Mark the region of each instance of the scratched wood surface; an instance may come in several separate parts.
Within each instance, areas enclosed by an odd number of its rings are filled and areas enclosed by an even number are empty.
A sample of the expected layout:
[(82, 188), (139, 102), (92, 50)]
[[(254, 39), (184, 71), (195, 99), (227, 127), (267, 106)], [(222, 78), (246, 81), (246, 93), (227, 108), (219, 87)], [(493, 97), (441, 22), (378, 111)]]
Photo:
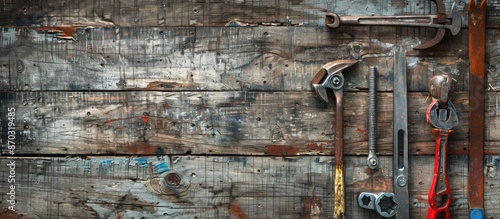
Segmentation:
[[(251, 25), (291, 25), (320, 26), (324, 25), (324, 16), (326, 12), (335, 12), (341, 15), (373, 15), (436, 14), (436, 5), (427, 0), (405, 1), (400, 0), (362, 1), (353, 1), (349, 5), (342, 1), (328, 0), (321, 1), (311, 0), (283, 0), (279, 1), (263, 0), (252, 1), (242, 0), (144, 0), (140, 1), (122, 0), (76, 0), (72, 1), (62, 0), (41, 0), (37, 1), (21, 0), (4, 0), (0, 5), (0, 25), (15, 25), (19, 26), (38, 25), (50, 26), (59, 25), (82, 26), (212, 26)], [(500, 8), (498, 0), (490, 0), (488, 8), (488, 27), (496, 29), (499, 25)], [(467, 10), (464, 10), (465, 1), (444, 0), (446, 8), (450, 9), (453, 2), (457, 2), (460, 12), (467, 18)]]
[[(421, 37), (415, 37), (420, 33), (416, 29), (408, 30), (392, 28), (357, 29), (354, 35), (346, 31), (331, 31), (325, 28), (309, 27), (179, 27), (160, 28), (129, 27), (75, 29), (75, 41), (57, 39), (55, 33), (49, 33), (38, 28), (2, 28), (0, 32), (0, 48), (4, 54), (0, 58), (0, 89), (7, 90), (208, 90), (260, 90), (264, 91), (285, 90), (311, 90), (310, 80), (323, 64), (329, 61), (348, 58), (360, 60), (358, 64), (344, 72), (350, 89), (366, 89), (366, 74), (370, 66), (379, 66), (379, 91), (392, 91), (392, 48), (399, 43), (403, 44), (408, 50), (408, 70), (410, 81), (409, 91), (427, 91), (427, 81), (430, 76), (440, 73), (454, 74), (457, 84), (457, 90), (467, 90), (467, 33), (448, 37), (435, 50), (419, 52), (412, 50), (412, 46), (420, 44)], [(495, 34), (489, 34), (492, 51), (498, 47)]]
[[(333, 210), (332, 198), (333, 158), (328, 156), (277, 157), (191, 156), (157, 156), (153, 157), (96, 157), (84, 159), (80, 158), (28, 158), (16, 159), (16, 192), (17, 206), (27, 218), (72, 218), (75, 214), (82, 218), (196, 218), (331, 218)], [(381, 169), (373, 172), (367, 167), (365, 157), (346, 157), (346, 183), (348, 206), (347, 218), (375, 218), (375, 213), (359, 209), (355, 203), (358, 194), (363, 191), (378, 192), (392, 190), (392, 157), (381, 156)], [(411, 165), (409, 187), (411, 194), (411, 218), (425, 218), (428, 206), (427, 194), (431, 179), (425, 164), (434, 162), (431, 156), (417, 156), (410, 160)], [(462, 155), (449, 156), (449, 174), (453, 192), (452, 218), (466, 218), (467, 210), (466, 194), (467, 180), (467, 158)], [(500, 181), (498, 156), (487, 156), (489, 164), (486, 180), (486, 207), (488, 215), (499, 215), (497, 192)], [(11, 159), (0, 159), (2, 177), (6, 178)], [(0, 185), (1, 191), (8, 190), (9, 183), (4, 181)], [(9, 199), (4, 193), (0, 193), (2, 200)], [(37, 202), (44, 202), (44, 205), (32, 205)], [(6, 206), (5, 201), (1, 201), (0, 206)]]
[[(235, 154), (258, 155), (283, 155), (330, 154), (333, 149), (333, 139), (335, 132), (332, 126), (334, 122), (334, 105), (325, 104), (312, 92), (176, 92), (172, 93), (135, 91), (114, 93), (104, 92), (3, 92), (0, 113), (8, 115), (8, 108), (16, 108), (16, 127), (17, 131), (16, 144), (21, 147), (15, 150), (19, 154), (99, 154), (103, 155), (126, 154)], [(367, 96), (365, 92), (353, 92), (345, 94), (346, 102), (344, 110), (345, 130), (345, 150), (347, 154), (358, 155), (367, 153)], [(409, 138), (411, 154), (433, 154), (435, 145), (430, 127), (425, 120), (425, 114), (428, 104), (426, 93), (409, 93)], [(392, 118), (393, 112), (392, 93), (379, 93), (378, 121), (379, 131), (378, 142), (379, 154), (392, 154)], [(451, 137), (450, 153), (463, 154), (467, 152), (467, 129), (468, 96), (463, 93), (457, 93), (454, 100), (461, 123)], [(486, 152), (500, 154), (499, 148), (495, 146), (499, 139), (497, 132), (500, 119), (496, 105), (500, 96), (490, 92), (487, 97), (487, 141)], [(5, 132), (8, 120), (5, 116), (3, 126)], [(3, 153), (8, 154), (9, 150), (4, 148)]]
[[(343, 15), (370, 15), (433, 14), (437, 10), (429, 0), (406, 1), (400, 0), (387, 1), (245, 0), (74, 0), (5, 0), (0, 2), (0, 119), (3, 145), (7, 145), (8, 107), (16, 107), (15, 156), (22, 156), (16, 162), (16, 202), (17, 218), (34, 218), (331, 218), (333, 210), (332, 183), (332, 163), (334, 107), (320, 101), (310, 87), (310, 80), (324, 63), (341, 58), (357, 59), (359, 63), (343, 71), (346, 78), (345, 124), (347, 203), (347, 218), (375, 218), (377, 214), (359, 209), (355, 200), (361, 191), (392, 191), (392, 156), (382, 156), (381, 170), (373, 172), (366, 168), (367, 140), (367, 74), (370, 66), (378, 66), (379, 132), (377, 138), (380, 155), (392, 155), (392, 112), (399, 109), (392, 104), (393, 76), (392, 47), (402, 44), (407, 50), (407, 67), (409, 98), (410, 181), (411, 218), (425, 218), (433, 165), (434, 143), (425, 119), (427, 82), (431, 76), (442, 73), (451, 74), (456, 81), (454, 103), (461, 121), (450, 140), (449, 173), (453, 193), (452, 218), (467, 218), (467, 171), (468, 133), (468, 109), (474, 105), (468, 101), (468, 65), (467, 28), (455, 36), (446, 35), (443, 41), (431, 50), (413, 51), (413, 47), (434, 37), (433, 29), (398, 27), (345, 27), (332, 31), (324, 27), (324, 13), (333, 11)], [(500, 146), (499, 96), (496, 92), (500, 87), (500, 45), (499, 41), (500, 1), (488, 1), (487, 63), (486, 130), (486, 215), (493, 219), (500, 214), (498, 207)], [(0, 173), (0, 208), (9, 207), (8, 198), (10, 169), (7, 165), (13, 157), (7, 148), (1, 146)], [(464, 1), (460, 1), (458, 8), (463, 18), (467, 18)], [(12, 212), (3, 212), (0, 217), (15, 218)], [(453, 0), (445, 0), (445, 6), (449, 11)]]

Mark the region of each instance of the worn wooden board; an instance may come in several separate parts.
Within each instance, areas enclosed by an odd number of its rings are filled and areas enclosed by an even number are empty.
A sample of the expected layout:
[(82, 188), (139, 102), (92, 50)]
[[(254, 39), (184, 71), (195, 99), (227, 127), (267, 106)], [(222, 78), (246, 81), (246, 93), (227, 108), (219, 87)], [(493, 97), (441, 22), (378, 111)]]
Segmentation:
[[(435, 6), (428, 0), (339, 1), (287, 0), (274, 1), (168, 0), (74, 0), (3, 0), (0, 5), (0, 106), (2, 145), (8, 144), (8, 107), (16, 107), (14, 151), (2, 146), (0, 192), (0, 207), (7, 207), (8, 178), (10, 170), (7, 164), (12, 155), (25, 156), (16, 163), (17, 208), (24, 218), (130, 218), (170, 217), (179, 218), (329, 218), (333, 210), (331, 193), (332, 169), (331, 157), (334, 119), (333, 106), (322, 103), (311, 90), (310, 80), (319, 68), (328, 61), (343, 58), (356, 58), (361, 62), (343, 72), (347, 82), (345, 122), (347, 202), (348, 218), (375, 218), (376, 214), (360, 210), (355, 202), (358, 192), (390, 190), (392, 184), (391, 157), (381, 156), (382, 169), (372, 172), (366, 168), (366, 75), (371, 65), (379, 68), (379, 125), (378, 148), (381, 155), (392, 155), (392, 111), (392, 79), (392, 47), (401, 44), (407, 49), (407, 66), (409, 97), (410, 176), (411, 218), (425, 218), (433, 159), (434, 143), (425, 118), (427, 81), (433, 75), (443, 73), (452, 74), (456, 81), (455, 103), (461, 122), (450, 142), (450, 177), (453, 193), (452, 218), (467, 218), (466, 178), (467, 174), (468, 108), (473, 106), (467, 98), (468, 83), (467, 30), (463, 28), (457, 36), (448, 36), (438, 45), (429, 51), (412, 51), (412, 47), (433, 37), (435, 31), (424, 28), (366, 27), (346, 27), (331, 31), (324, 27), (324, 14), (331, 10), (343, 15), (366, 14), (435, 14)], [(488, 88), (485, 154), (500, 154), (498, 93), (494, 92), (500, 88), (498, 31), (492, 29), (487, 32)], [(498, 156), (486, 156), (486, 214), (492, 218), (498, 214)], [(499, 28), (500, 1), (488, 1), (488, 28)], [(164, 176), (174, 171), (182, 177), (181, 185), (165, 187)], [(86, 159), (64, 157), (69, 156), (105, 155)], [(467, 18), (463, 0), (459, 5), (460, 14)], [(453, 0), (445, 0), (448, 11)], [(145, 155), (144, 159), (128, 155)]]
[[(27, 154), (177, 154), (236, 154), (285, 155), (328, 154), (333, 150), (334, 122), (334, 106), (323, 103), (314, 92), (154, 92), (3, 92), (1, 100), (2, 130), (7, 130), (8, 118), (8, 108), (14, 107), (16, 111), (16, 142), (19, 146), (18, 153)], [(346, 92), (345, 97), (345, 150), (347, 154), (367, 154), (367, 94), (363, 92)], [(409, 138), (411, 154), (434, 154), (434, 141), (430, 126), (425, 123), (425, 112), (430, 101), (426, 102), (427, 93), (409, 93)], [(378, 152), (382, 154), (392, 154), (392, 92), (378, 94)], [(457, 93), (453, 100), (458, 112), (460, 123), (451, 137), (450, 153), (459, 154), (467, 154), (468, 128), (468, 99), (466, 93)], [(487, 97), (486, 145), (485, 149), (488, 154), (500, 154), (498, 128), (500, 123), (498, 103), (500, 96), (494, 92), (488, 92)], [(4, 132), (3, 143), (7, 143), (7, 132)], [(3, 153), (9, 152), (4, 148)]]
[[(408, 2), (402, 0), (360, 1), (355, 1), (349, 4), (345, 4), (341, 1), (327, 0), (322, 1), (306, 0), (283, 0), (279, 1), (257, 0), (252, 1), (238, 0), (191, 0), (187, 1), (177, 0), (145, 0), (141, 1), (119, 0), (106, 1), (102, 0), (80, 0), (70, 1), (58, 0), (24, 1), (5, 0), (0, 5), (0, 25), (19, 25), (17, 26), (36, 25), (50, 26), (57, 25), (82, 26), (218, 26), (241, 25), (307, 25), (312, 26), (323, 25), (326, 12), (336, 12), (340, 15), (392, 15), (415, 14), (436, 14), (436, 6), (431, 1), (423, 0)], [(489, 1), (488, 10), (488, 28), (498, 28), (498, 20), (500, 10), (498, 1)], [(464, 2), (459, 1), (458, 6), (463, 18), (467, 18)], [(444, 0), (447, 11), (449, 11), (454, 0)]]
[[(24, 158), (15, 160), (15, 183), (6, 182), (9, 176), (9, 158), (0, 159), (0, 171), (4, 180), (0, 182), (0, 190), (7, 191), (10, 185), (15, 185), (16, 210), (30, 218), (43, 218), (70, 217), (76, 215), (86, 218), (146, 217), (203, 218), (330, 218), (333, 211), (332, 201), (333, 159), (327, 156), (306, 156), (289, 158), (279, 157), (189, 156), (156, 156), (152, 157), (92, 157), (87, 159), (75, 158)], [(366, 158), (361, 156), (347, 156), (346, 161), (347, 218), (373, 218), (376, 214), (360, 209), (355, 203), (358, 194), (363, 191), (373, 192), (392, 191), (392, 157), (380, 156), (380, 170), (372, 171), (366, 165)], [(426, 164), (433, 162), (433, 156), (417, 156), (410, 159), (410, 179), (409, 183), (412, 218), (425, 218), (427, 210), (427, 195), (432, 177)], [(466, 192), (467, 160), (465, 156), (449, 156), (449, 175), (453, 198), (451, 206), (453, 218), (467, 218)], [(498, 156), (487, 156), (490, 164), (485, 184), (487, 215), (495, 215), (500, 213), (494, 206), (498, 203), (497, 192), (500, 178), (498, 174)], [(0, 207), (8, 207), (9, 203), (2, 200)], [(3, 191), (0, 196), (4, 200), (9, 200)]]
[[(441, 73), (453, 74), (459, 91), (468, 90), (467, 79), (468, 66), (466, 30), (456, 36), (447, 36), (438, 46), (428, 51), (413, 51), (414, 46), (434, 36), (413, 28), (346, 28), (332, 31), (322, 27), (260, 27), (177, 27), (163, 28), (121, 27), (76, 29), (74, 36), (76, 41), (55, 39), (56, 34), (34, 28), (2, 28), (0, 32), (0, 89), (5, 90), (179, 90), (271, 91), (311, 90), (310, 81), (317, 71), (327, 62), (339, 59), (358, 59), (359, 63), (344, 71), (349, 89), (367, 89), (366, 76), (371, 66), (378, 66), (380, 91), (393, 91), (393, 55), (391, 51), (395, 45), (402, 44), (408, 51), (407, 67), (408, 71), (409, 91), (426, 91), (429, 77)], [(492, 75), (489, 82), (495, 87), (500, 87), (495, 69), (498, 57), (497, 32), (492, 30), (488, 40)]]

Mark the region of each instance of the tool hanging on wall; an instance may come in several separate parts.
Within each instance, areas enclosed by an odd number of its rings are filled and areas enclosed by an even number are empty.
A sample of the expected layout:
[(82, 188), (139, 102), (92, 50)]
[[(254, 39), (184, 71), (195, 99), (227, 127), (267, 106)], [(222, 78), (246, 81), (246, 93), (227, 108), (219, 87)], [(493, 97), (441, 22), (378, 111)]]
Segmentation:
[(402, 46), (399, 46), (394, 48), (394, 91), (393, 102), (394, 106), (393, 123), (394, 128), (393, 137), (393, 183), (394, 181), (393, 187), (395, 195), (400, 204), (398, 212), (397, 218), (402, 219), (409, 218), (409, 205), (408, 182), (408, 130), (407, 105), (406, 55)]
[(343, 169), (344, 164), (343, 157), (343, 130), (344, 126), (343, 121), (343, 92), (344, 78), (341, 71), (346, 68), (353, 65), (358, 62), (355, 60), (337, 60), (325, 64), (316, 74), (312, 80), (312, 85), (319, 96), (324, 102), (329, 102), (327, 92), (327, 88), (333, 90), (336, 101), (336, 117), (335, 121), (334, 150), (335, 171), (334, 188), (334, 219), (345, 219), (345, 202), (344, 179), (344, 174)]
[(424, 27), (437, 28), (436, 36), (431, 40), (413, 48), (417, 50), (427, 49), (439, 43), (443, 38), (445, 34), (445, 29), (449, 29), (452, 35), (458, 34), (462, 25), (462, 18), (455, 3), (453, 3), (450, 14), (446, 16), (445, 13), (446, 9), (442, 0), (433, 0), (437, 6), (437, 15), (406, 15), (384, 16), (340, 16), (335, 13), (330, 13), (326, 14), (325, 25), (330, 28), (338, 28), (341, 26), (394, 26), (417, 27)]
[(376, 211), (379, 215), (386, 218), (389, 217), (393, 217), (397, 212), (399, 205), (398, 201), (394, 195), (394, 193), (382, 192), (377, 194), (366, 192), (362, 192), (358, 197), (358, 205), (363, 208)]
[[(376, 121), (377, 117), (376, 112), (376, 100), (377, 96), (376, 91), (376, 67), (371, 67), (368, 76), (369, 98), (368, 102), (369, 108), (368, 125), (369, 127), (368, 132), (368, 136), (369, 154), (367, 160), (367, 164), (369, 168), (374, 169), (378, 168), (378, 159), (376, 155), (376, 129), (377, 125)], [(358, 197), (358, 205), (363, 208), (376, 211), (380, 216), (385, 217), (390, 217), (395, 216), (397, 212), (399, 207), (399, 202), (393, 193), (386, 192), (382, 192), (377, 194), (366, 192), (362, 192)]]
[(426, 122), (433, 128), (432, 131), (436, 139), (436, 143), (433, 180), (431, 186), (428, 196), (429, 205), (430, 205), (427, 216), (427, 219), (435, 219), (440, 218), (449, 219), (450, 215), (449, 206), (451, 202), (451, 191), (448, 180), (447, 171), (447, 157), (448, 137), (453, 131), (452, 129), (458, 125), (458, 117), (455, 108), (450, 100), (453, 92), (453, 79), (448, 75), (438, 75), (431, 78), (429, 82), (429, 94), (433, 99), (426, 112)]
[(376, 86), (376, 68), (371, 66), (368, 78), (368, 86), (369, 92), (368, 97), (369, 99), (368, 104), (369, 110), (368, 123), (369, 128), (368, 131), (368, 138), (369, 154), (367, 160), (367, 164), (369, 168), (374, 169), (378, 168), (378, 159), (376, 153), (376, 134), (377, 136), (376, 130), (377, 124), (376, 101), (377, 96), (376, 91), (377, 87)]
[(470, 64), (469, 85), (469, 139), (469, 163), (468, 190), (469, 218), (478, 219), (484, 218), (484, 177), (483, 173), (484, 157), (484, 153), (485, 113), (485, 60), (486, 8), (487, 0), (481, 0), (479, 5), (476, 5), (476, 0), (469, 1), (468, 13), (469, 23), (468, 21), (469, 59)]

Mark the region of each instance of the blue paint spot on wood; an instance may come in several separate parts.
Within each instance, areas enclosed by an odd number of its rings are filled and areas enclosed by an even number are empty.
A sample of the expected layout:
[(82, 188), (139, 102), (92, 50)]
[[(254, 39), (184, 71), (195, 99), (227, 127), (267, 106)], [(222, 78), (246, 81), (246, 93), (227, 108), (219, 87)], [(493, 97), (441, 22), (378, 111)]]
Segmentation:
[(100, 161), (98, 172), (99, 176), (103, 176), (107, 175), (107, 171), (113, 162), (113, 160), (111, 159), (104, 159)]
[(136, 160), (139, 165), (139, 166), (143, 167), (147, 167), (148, 165), (147, 161), (149, 160), (146, 158), (137, 158)]
[(160, 162), (162, 163), (155, 164), (153, 168), (154, 169), (154, 173), (156, 174), (160, 174), (165, 172), (169, 170), (170, 170), (170, 169), (167, 163), (165, 162)]
[(247, 158), (245, 157), (229, 157), (227, 158), (228, 162), (233, 162), (231, 161), (238, 162), (242, 162), (243, 166), (246, 167), (247, 165)]

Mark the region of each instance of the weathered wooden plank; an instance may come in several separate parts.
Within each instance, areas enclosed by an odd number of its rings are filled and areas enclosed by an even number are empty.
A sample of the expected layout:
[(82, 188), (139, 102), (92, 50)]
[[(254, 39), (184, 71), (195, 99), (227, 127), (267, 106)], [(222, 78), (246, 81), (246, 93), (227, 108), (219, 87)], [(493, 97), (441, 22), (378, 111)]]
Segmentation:
[[(3, 143), (7, 143), (8, 108), (14, 107), (16, 111), (16, 153), (29, 154), (230, 154), (293, 155), (316, 154), (328, 154), (333, 150), (334, 122), (334, 107), (321, 101), (314, 92), (153, 92), (136, 91), (132, 92), (1, 92), (1, 106)], [(367, 154), (367, 92), (345, 92), (345, 150), (347, 154)], [(425, 102), (427, 93), (409, 93), (409, 138), (411, 154), (434, 154), (434, 140), (429, 127), (425, 121), (425, 113), (429, 103)], [(392, 154), (393, 137), (391, 128), (393, 107), (391, 91), (378, 94), (378, 151), (382, 154)], [(468, 96), (464, 93), (457, 93), (453, 100), (458, 112), (460, 124), (451, 137), (450, 153), (463, 154), (468, 151)], [(498, 128), (500, 121), (498, 106), (499, 95), (494, 92), (487, 92), (486, 152), (490, 154), (500, 154)], [(6, 148), (2, 148), (3, 153), (10, 152)]]
[[(215, 26), (242, 25), (323, 25), (325, 13), (331, 11), (336, 12), (341, 15), (371, 15), (436, 14), (436, 6), (429, 1), (421, 0), (406, 2), (402, 0), (392, 1), (387, 0), (377, 1), (339, 1), (327, 0), (323, 1), (305, 0), (288, 0), (274, 1), (262, 0), (250, 1), (234, 0), (230, 1), (214, 0), (206, 1), (192, 0), (188, 1), (156, 0), (145, 0), (141, 1), (119, 0), (107, 1), (85, 0), (65, 1), (43, 0), (35, 2), (23, 1), (8, 1), (0, 3), (0, 25), (45, 25), (92, 26)], [(488, 27), (493, 28), (498, 27), (498, 22), (500, 3), (496, 1), (488, 1)], [(459, 8), (464, 18), (468, 18), (463, 2), (459, 2)], [(453, 0), (445, 0), (445, 5), (449, 11)]]
[[(255, 218), (295, 218), (299, 217), (316, 218), (329, 218), (333, 211), (332, 183), (333, 177), (333, 158), (326, 156), (306, 156), (290, 158), (276, 157), (187, 156), (157, 156), (153, 157), (97, 157), (85, 159), (75, 158), (32, 158), (14, 159), (15, 182), (9, 183), (10, 169), (8, 165), (12, 159), (4, 157), (0, 161), (0, 172), (4, 180), (0, 182), (1, 200), (9, 200), (10, 185), (15, 185), (15, 210), (27, 216), (46, 218), (66, 217), (78, 215), (84, 218), (116, 218), (119, 214), (122, 218), (137, 217), (152, 218), (167, 215), (171, 218), (245, 218), (245, 216)], [(361, 191), (376, 192), (392, 191), (392, 157), (380, 156), (380, 169), (372, 172), (366, 165), (366, 156), (347, 156), (346, 161), (346, 185), (348, 203), (347, 210), (347, 218), (373, 218), (375, 214), (359, 208), (354, 200)], [(410, 170), (411, 218), (425, 218), (428, 206), (426, 197), (432, 178), (431, 172), (433, 161), (433, 156), (417, 156), (410, 159)], [(453, 198), (451, 206), (452, 218), (467, 218), (466, 192), (467, 160), (465, 156), (449, 156), (449, 175)], [(487, 156), (491, 163), (487, 177), (486, 190), (487, 215), (495, 215), (500, 213), (495, 206), (499, 181), (497, 157)], [(8, 202), (2, 201), (0, 207), (5, 208), (9, 206)]]
[[(453, 74), (457, 82), (457, 90), (467, 90), (467, 33), (447, 38), (433, 50), (417, 52), (411, 49), (422, 41), (434, 37), (416, 29), (400, 28), (348, 28), (332, 31), (325, 28), (309, 27), (194, 27), (176, 28), (113, 27), (92, 29), (76, 29), (75, 37), (76, 41), (55, 39), (53, 34), (34, 28), (2, 28), (0, 46), (0, 90), (203, 90), (274, 91), (311, 90), (310, 81), (321, 66), (330, 61), (343, 58), (355, 58), (361, 60), (358, 64), (344, 71), (350, 89), (367, 89), (366, 76), (370, 66), (377, 66), (379, 73), (379, 91), (392, 91), (392, 46), (402, 43), (408, 50), (408, 78), (410, 91), (426, 91), (429, 76), (440, 73)], [(499, 44), (492, 30), (488, 43), (492, 75), (489, 82), (495, 87), (500, 87), (495, 69)]]

